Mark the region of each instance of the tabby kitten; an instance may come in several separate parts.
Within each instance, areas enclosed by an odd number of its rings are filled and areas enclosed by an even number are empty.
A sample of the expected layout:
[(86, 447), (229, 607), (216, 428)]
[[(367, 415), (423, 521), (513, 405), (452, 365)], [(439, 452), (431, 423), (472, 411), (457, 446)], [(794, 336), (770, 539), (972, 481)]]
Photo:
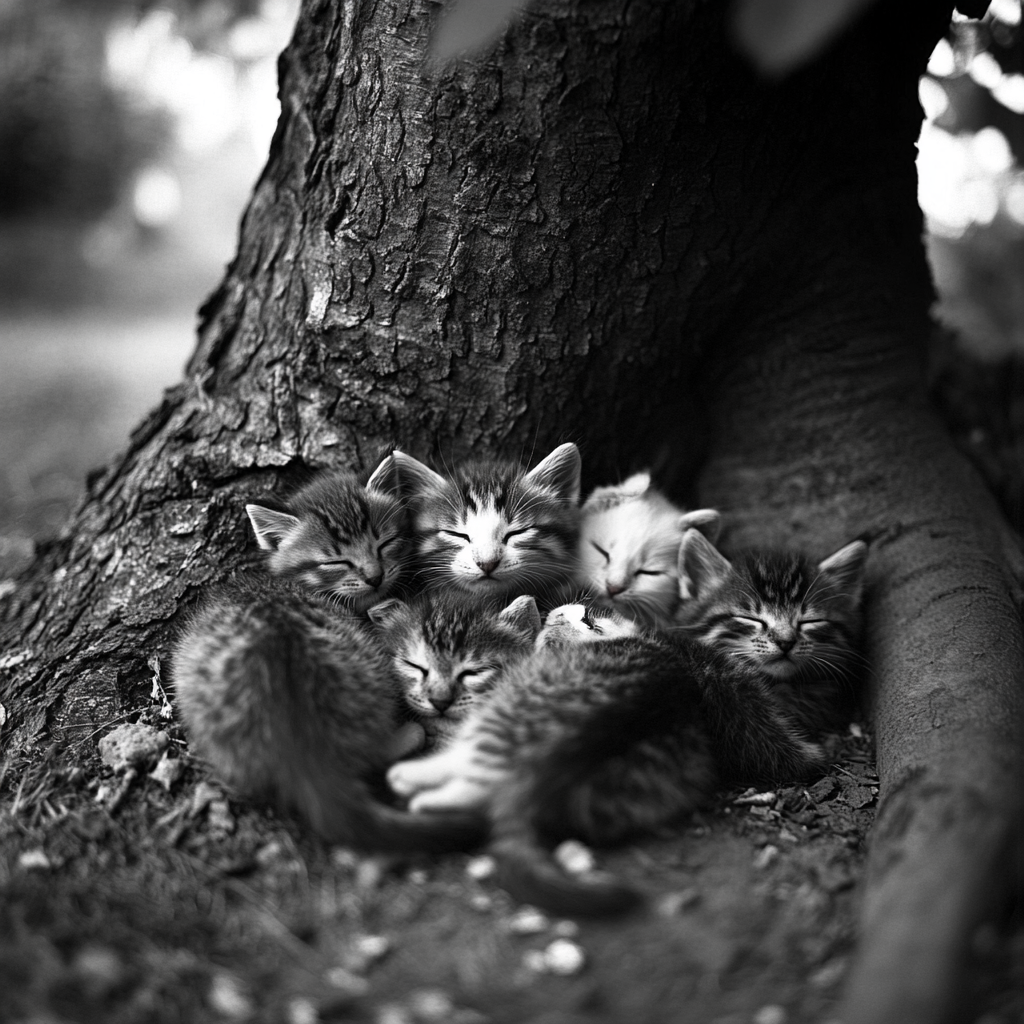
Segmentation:
[(650, 626), (663, 628), (669, 626), (679, 602), (678, 554), (683, 535), (691, 527), (700, 529), (713, 543), (720, 529), (720, 516), (714, 509), (703, 509), (684, 512), (652, 487), (650, 473), (642, 472), (632, 476), (620, 484), (597, 488), (581, 506), (577, 582), (586, 589), (591, 600)]
[(469, 849), (484, 837), (484, 825), (477, 816), (459, 815), (417, 816), (382, 803), (373, 795), (388, 765), (422, 743), (422, 731), (403, 725), (401, 686), (387, 658), (357, 619), (340, 614), (331, 603), (308, 593), (301, 586), (259, 571), (215, 589), (187, 624), (174, 648), (172, 664), (177, 708), (189, 738), (190, 749), (210, 764), (215, 774), (245, 797), (269, 801), (283, 811), (296, 813), (327, 841), (363, 848), (398, 851), (440, 851)]
[(400, 450), (392, 453), (402, 485), (411, 496), (422, 574), (428, 589), (449, 585), (479, 601), (498, 606), (517, 596), (551, 597), (572, 579), (579, 514), (578, 508), (581, 462), (577, 447), (569, 442), (556, 448), (529, 472), (516, 462), (493, 459), (471, 462), (457, 466), (450, 477), (445, 477)]
[(493, 827), (490, 851), (499, 862), (500, 882), (517, 898), (558, 914), (587, 915), (618, 913), (635, 905), (640, 897), (633, 889), (605, 876), (569, 878), (552, 860), (546, 848), (570, 836), (598, 844), (616, 843), (675, 821), (706, 801), (713, 790), (716, 774), (710, 739), (703, 721), (698, 684), (687, 670), (684, 650), (668, 639), (641, 633), (637, 624), (614, 613), (593, 613), (579, 605), (567, 605), (550, 612), (532, 657), (509, 669), (486, 701), (472, 709), (447, 750), (420, 760), (398, 762), (387, 775), (395, 792), (410, 799), (410, 811), (435, 813), (456, 809), (485, 811)]
[(259, 545), (265, 552), (265, 564), (270, 572), (302, 585), (311, 592), (327, 596), (358, 614), (396, 589), (412, 554), (409, 538), (411, 528), (404, 501), (400, 498), (395, 465), (389, 456), (383, 460), (363, 486), (355, 474), (341, 469), (322, 472), (290, 498), (282, 510), (250, 502), (245, 508)]
[(766, 686), (805, 732), (811, 735), (845, 724), (854, 707), (857, 672), (862, 661), (858, 647), (861, 624), (861, 606), (867, 545), (858, 539), (816, 564), (799, 553), (772, 551), (743, 551), (731, 563), (697, 530), (688, 530), (679, 549), (679, 572), (683, 597), (675, 621), (686, 636), (761, 675)]
[(531, 596), (518, 597), (499, 613), (445, 593), (424, 593), (407, 603), (392, 598), (369, 609), (369, 617), (402, 685), (405, 702), (433, 744), (444, 744), (453, 734), (460, 721), (491, 690), (502, 672), (529, 654), (542, 625), (535, 601)]

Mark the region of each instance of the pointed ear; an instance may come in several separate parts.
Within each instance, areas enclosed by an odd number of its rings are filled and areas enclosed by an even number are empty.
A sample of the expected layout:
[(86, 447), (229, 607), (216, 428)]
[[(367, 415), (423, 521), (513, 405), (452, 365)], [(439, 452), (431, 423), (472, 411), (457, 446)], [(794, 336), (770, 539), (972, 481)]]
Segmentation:
[(713, 545), (716, 541), (721, 529), (721, 517), (719, 511), (712, 509), (699, 509), (685, 513), (680, 517), (679, 524), (681, 534), (692, 528), (697, 530), (705, 536)]
[(383, 601), (367, 609), (367, 616), (374, 625), (384, 629), (390, 628), (406, 616), (409, 606), (401, 600), (392, 598)]
[(397, 496), (400, 489), (400, 484), (397, 464), (391, 454), (382, 459), (365, 484), (367, 491), (375, 491), (384, 495)]
[(516, 629), (526, 633), (533, 639), (540, 632), (542, 625), (540, 616), (535, 599), (531, 596), (522, 596), (510, 603), (498, 616), (499, 620)]
[(296, 532), (300, 525), (300, 520), (293, 515), (275, 510), (256, 504), (247, 504), (245, 508), (259, 546), (265, 550), (276, 551), (283, 541)]
[(722, 584), (731, 570), (731, 564), (710, 542), (697, 528), (689, 528), (684, 534), (679, 549), (678, 562), (680, 597), (685, 600), (704, 596)]
[(420, 493), (427, 491), (437, 492), (445, 487), (446, 483), (445, 478), (421, 462), (401, 451), (395, 450), (390, 457), (395, 467), (398, 479), (402, 487)]
[(578, 503), (580, 491), (581, 459), (577, 446), (571, 442), (559, 446), (555, 449), (533, 469), (526, 474), (524, 479), (530, 483), (556, 491), (560, 496), (574, 504)]
[(863, 587), (865, 566), (868, 547), (864, 541), (858, 540), (846, 545), (819, 563), (818, 567), (820, 574), (829, 576), (834, 581), (836, 589), (846, 594), (855, 602), (859, 602)]

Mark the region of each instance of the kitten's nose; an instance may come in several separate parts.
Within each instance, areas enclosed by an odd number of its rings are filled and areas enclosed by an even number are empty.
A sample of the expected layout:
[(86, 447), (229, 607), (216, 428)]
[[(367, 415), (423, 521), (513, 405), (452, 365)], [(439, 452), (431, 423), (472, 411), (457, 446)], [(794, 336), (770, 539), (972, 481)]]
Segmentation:
[(624, 585), (613, 584), (609, 582), (606, 585), (606, 591), (609, 596), (613, 597), (623, 592), (626, 588)]
[(451, 695), (444, 695), (440, 696), (430, 696), (429, 702), (439, 714), (443, 714), (452, 704), (454, 699)]
[(772, 639), (774, 642), (784, 654), (789, 652), (795, 645), (797, 641), (797, 633), (793, 628), (786, 629), (778, 629), (773, 632)]
[(379, 570), (373, 575), (364, 577), (365, 581), (369, 587), (376, 588), (382, 583), (384, 573)]
[(484, 575), (488, 576), (497, 568), (500, 563), (500, 558), (491, 560), (485, 561), (478, 560), (476, 564)]

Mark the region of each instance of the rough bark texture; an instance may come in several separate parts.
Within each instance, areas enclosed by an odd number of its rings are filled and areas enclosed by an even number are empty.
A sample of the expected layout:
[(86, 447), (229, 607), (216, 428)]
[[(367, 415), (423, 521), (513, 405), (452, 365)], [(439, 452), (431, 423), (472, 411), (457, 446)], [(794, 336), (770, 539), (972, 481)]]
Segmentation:
[(689, 497), (704, 454), (699, 497), (726, 510), (730, 543), (799, 542), (819, 557), (860, 532), (872, 537), (869, 645), (876, 687), (882, 799), (865, 899), (863, 952), (851, 982), (846, 1021), (935, 1021), (948, 1009), (968, 928), (982, 908), (981, 891), (1016, 809), (1022, 653), (1004, 530), (991, 500), (954, 452), (921, 398), (919, 355), (931, 296), (915, 199), (914, 143), (919, 125), (915, 81), (951, 12), (941, 3), (923, 3), (891, 24), (882, 3), (815, 64), (780, 85), (765, 85), (729, 48), (721, 2), (647, 0), (536, 4), (489, 56), (442, 69), (422, 62), (432, 9), (415, 0), (387, 4), (306, 0), (294, 40), (281, 59), (283, 118), (241, 230), (238, 256), (205, 310), (189, 376), (134, 435), (126, 457), (93, 479), (72, 523), (5, 604), (4, 699), (23, 743), (46, 733), (73, 741), (131, 706), (188, 599), (243, 558), (246, 542), (240, 499), (294, 483), (310, 466), (370, 463), (387, 442), (452, 459), (471, 451), (534, 452), (568, 438), (581, 443), (590, 484), (651, 464), (677, 496)]

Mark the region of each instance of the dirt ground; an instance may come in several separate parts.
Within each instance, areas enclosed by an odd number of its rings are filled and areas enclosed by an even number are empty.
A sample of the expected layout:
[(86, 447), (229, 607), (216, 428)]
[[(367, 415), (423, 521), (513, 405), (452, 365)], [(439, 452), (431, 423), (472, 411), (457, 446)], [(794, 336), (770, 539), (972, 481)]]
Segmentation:
[[(151, 702), (95, 730), (96, 742), (117, 725), (136, 722), (155, 744), (132, 768), (113, 768), (96, 753), (74, 765), (44, 747), (5, 755), (0, 788), (0, 1021), (26, 1024), (242, 1021), (295, 1024), (334, 1020), (397, 1024), (452, 1022), (779, 1024), (829, 1021), (849, 965), (855, 934), (860, 878), (878, 792), (867, 720), (831, 740), (830, 771), (813, 785), (761, 793), (724, 792), (714, 807), (672, 833), (626, 849), (596, 854), (601, 866), (627, 876), (651, 895), (647, 911), (613, 922), (557, 921), (514, 907), (487, 876), (487, 859), (469, 855), (411, 861), (367, 858), (324, 846), (295, 826), (229, 798), (190, 760), (156, 659)], [(110, 342), (106, 357), (49, 356), (44, 362), (61, 372), (18, 381), (10, 373), (25, 346), (0, 343), (8, 370), (0, 387), (0, 579), (31, 556), (32, 542), (60, 527), (86, 469), (107, 457), (178, 370), (189, 340), (169, 324), (150, 330), (152, 363), (132, 329), (133, 361)], [(941, 367), (935, 377), (952, 421), (1010, 510), (1019, 499), (1021, 403), (1005, 401), (999, 414), (985, 392), (1008, 378)], [(1005, 917), (981, 928), (972, 938), (974, 969), (970, 1019), (979, 1024), (1024, 1023), (1024, 928), (1009, 906)]]

